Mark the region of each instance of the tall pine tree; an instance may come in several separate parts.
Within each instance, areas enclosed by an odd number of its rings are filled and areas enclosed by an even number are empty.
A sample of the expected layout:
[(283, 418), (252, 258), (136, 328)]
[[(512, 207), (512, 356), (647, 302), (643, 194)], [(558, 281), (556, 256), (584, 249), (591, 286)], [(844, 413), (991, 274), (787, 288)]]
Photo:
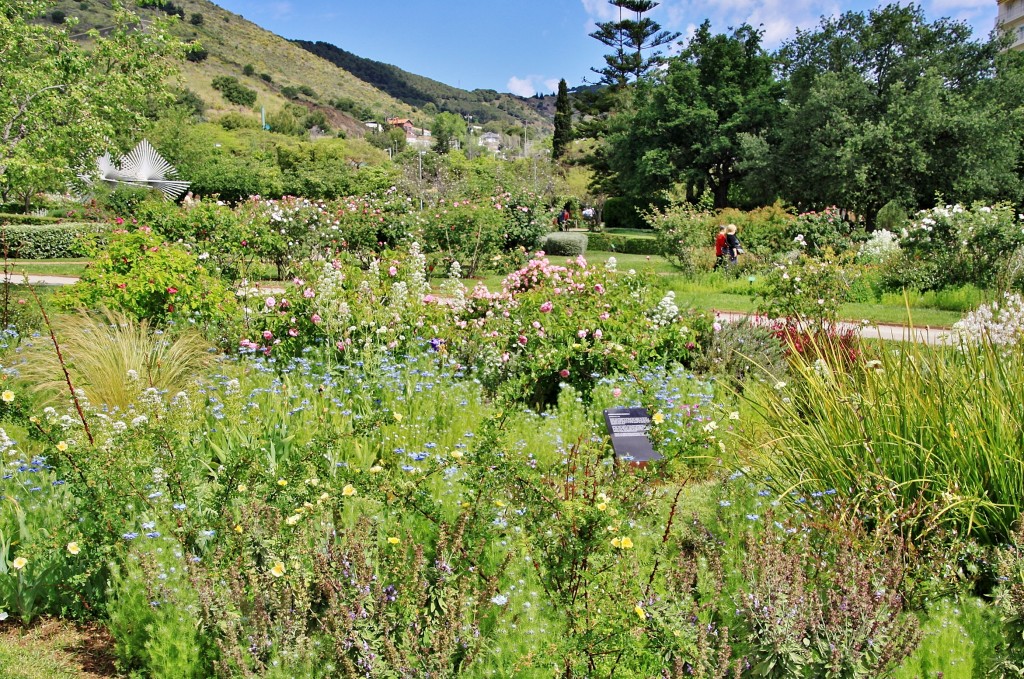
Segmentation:
[(609, 4), (618, 8), (619, 20), (597, 23), (597, 30), (590, 35), (614, 51), (604, 56), (606, 64), (603, 68), (591, 69), (602, 76), (600, 83), (620, 87), (638, 79), (662, 61), (659, 51), (645, 57), (644, 52), (655, 49), (676, 39), (680, 34), (662, 30), (659, 24), (646, 15), (661, 3), (650, 0), (609, 0)]
[(562, 78), (559, 83), (554, 121), (553, 146), (553, 157), (557, 159), (562, 157), (572, 139), (572, 110), (566, 81)]

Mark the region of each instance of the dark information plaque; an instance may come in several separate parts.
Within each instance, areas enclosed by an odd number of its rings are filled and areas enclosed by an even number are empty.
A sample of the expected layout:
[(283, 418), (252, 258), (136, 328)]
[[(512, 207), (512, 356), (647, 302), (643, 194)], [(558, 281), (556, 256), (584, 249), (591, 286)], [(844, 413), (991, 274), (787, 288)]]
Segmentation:
[(651, 417), (645, 408), (617, 408), (604, 410), (605, 419), (615, 455), (618, 460), (642, 466), (651, 461), (662, 459), (662, 455), (654, 451), (647, 432), (651, 424)]

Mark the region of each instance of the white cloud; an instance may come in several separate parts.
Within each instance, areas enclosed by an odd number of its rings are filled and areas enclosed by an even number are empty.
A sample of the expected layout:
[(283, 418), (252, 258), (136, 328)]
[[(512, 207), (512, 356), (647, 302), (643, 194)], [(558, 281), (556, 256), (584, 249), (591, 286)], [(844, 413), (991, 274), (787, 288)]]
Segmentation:
[(617, 19), (617, 9), (606, 0), (581, 0), (584, 9), (591, 20), (595, 22), (602, 21), (609, 21)]
[[(835, 0), (824, 2), (817, 0), (667, 0), (657, 12), (665, 12), (658, 19), (670, 30), (685, 31), (687, 36), (691, 35), (692, 26), (698, 25), (706, 19), (710, 19), (714, 31), (722, 31), (747, 23), (764, 31), (764, 46), (771, 48), (792, 37), (797, 27), (807, 29), (817, 26), (822, 15), (836, 15), (841, 9)], [(935, 0), (939, 2), (974, 2), (978, 0)]]
[(549, 93), (556, 92), (559, 84), (559, 78), (554, 78), (537, 75), (527, 75), (522, 77), (516, 76), (509, 77), (506, 87), (508, 91), (519, 96), (529, 97), (539, 93), (545, 94)]
[(516, 95), (524, 97), (529, 97), (536, 94), (536, 89), (533, 83), (533, 76), (529, 76), (522, 78), (511, 76), (506, 86), (509, 92)]

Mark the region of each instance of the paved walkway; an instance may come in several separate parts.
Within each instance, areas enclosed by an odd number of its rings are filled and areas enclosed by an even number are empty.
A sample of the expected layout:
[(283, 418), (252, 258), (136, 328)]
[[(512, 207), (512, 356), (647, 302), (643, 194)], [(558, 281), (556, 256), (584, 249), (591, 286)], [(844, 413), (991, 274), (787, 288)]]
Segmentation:
[[(865, 339), (877, 339), (889, 341), (915, 341), (921, 343), (934, 345), (949, 344), (952, 340), (951, 330), (944, 328), (910, 328), (906, 326), (889, 324), (862, 325), (846, 322), (840, 322), (839, 326), (841, 330), (853, 330)], [(727, 322), (734, 322), (750, 317), (746, 314), (731, 312), (714, 311), (716, 317)]]
[(17, 285), (26, 283), (26, 279), (28, 284), (57, 286), (70, 285), (76, 283), (79, 279), (73, 276), (51, 275), (21, 274), (13, 272), (9, 272), (4, 279), (0, 274), (0, 281), (7, 282)]

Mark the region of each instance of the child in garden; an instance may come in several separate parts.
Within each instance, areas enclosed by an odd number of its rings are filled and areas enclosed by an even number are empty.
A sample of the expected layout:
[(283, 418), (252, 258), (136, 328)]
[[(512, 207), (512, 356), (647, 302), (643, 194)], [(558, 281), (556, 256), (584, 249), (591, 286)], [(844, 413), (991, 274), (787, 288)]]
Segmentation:
[(726, 231), (726, 227), (723, 225), (718, 227), (718, 232), (715, 239), (715, 258), (714, 270), (717, 270), (724, 266), (726, 253), (727, 240)]
[(731, 265), (736, 265), (738, 260), (738, 255), (743, 254), (743, 250), (737, 235), (737, 227), (733, 224), (729, 224), (726, 228), (726, 247), (729, 259)]

